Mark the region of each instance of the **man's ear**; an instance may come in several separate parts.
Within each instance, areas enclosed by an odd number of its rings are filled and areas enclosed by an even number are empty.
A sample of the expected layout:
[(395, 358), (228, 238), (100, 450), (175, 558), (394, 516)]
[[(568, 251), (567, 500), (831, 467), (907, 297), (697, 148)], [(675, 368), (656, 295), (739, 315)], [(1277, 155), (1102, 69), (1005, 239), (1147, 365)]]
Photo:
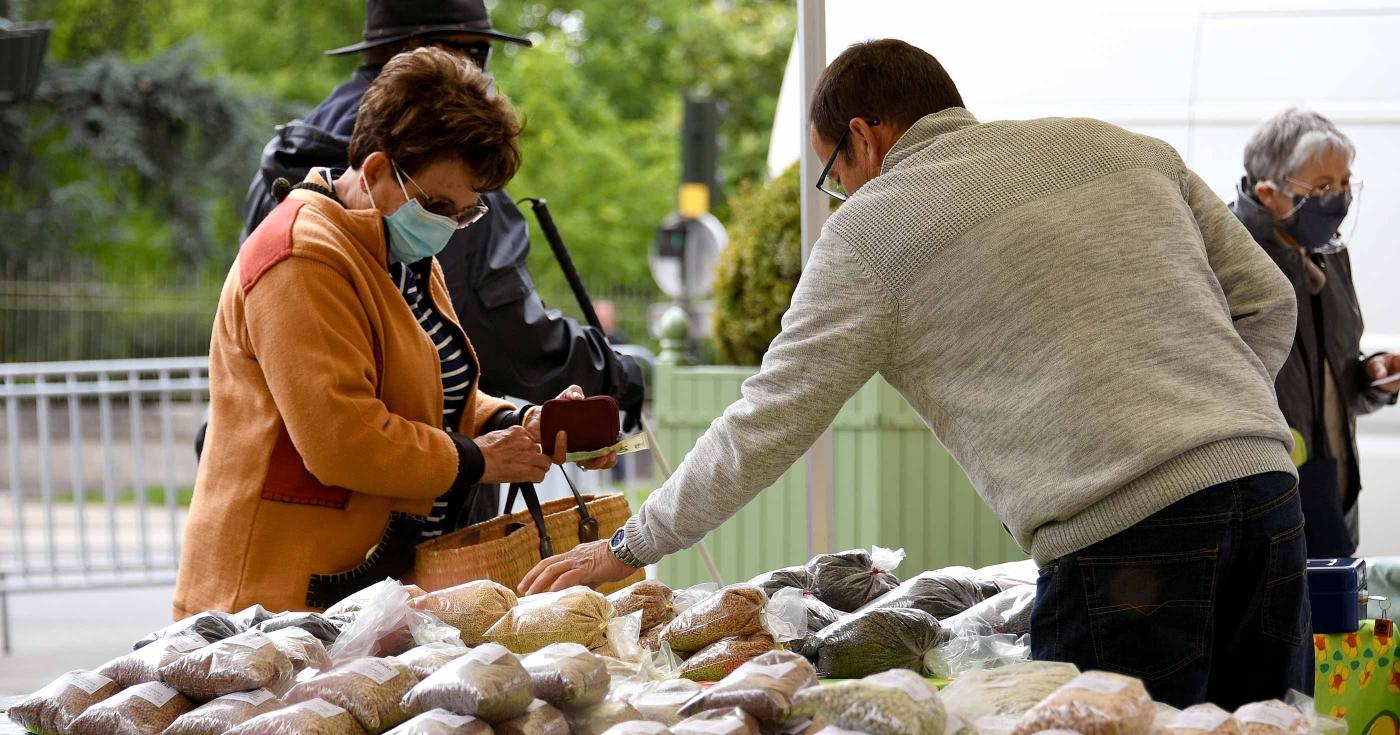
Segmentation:
[(849, 123), (850, 134), (849, 141), (851, 152), (860, 151), (860, 156), (850, 158), (851, 163), (880, 160), (879, 141), (874, 129), (864, 118), (853, 118)]

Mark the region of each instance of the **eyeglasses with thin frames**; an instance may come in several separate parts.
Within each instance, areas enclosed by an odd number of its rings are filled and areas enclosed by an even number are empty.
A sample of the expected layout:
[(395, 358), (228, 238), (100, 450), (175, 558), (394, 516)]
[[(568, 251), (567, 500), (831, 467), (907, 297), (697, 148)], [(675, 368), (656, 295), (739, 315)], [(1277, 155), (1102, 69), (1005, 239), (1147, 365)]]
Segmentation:
[(449, 211), (451, 203), (431, 196), (405, 171), (398, 169), (403, 176), (412, 183), (426, 202), (420, 202), (425, 209), (432, 213), (447, 217), (456, 221), (456, 230), (464, 229), (478, 221), (487, 214), (489, 208), (481, 198), (474, 204), (454, 214)]

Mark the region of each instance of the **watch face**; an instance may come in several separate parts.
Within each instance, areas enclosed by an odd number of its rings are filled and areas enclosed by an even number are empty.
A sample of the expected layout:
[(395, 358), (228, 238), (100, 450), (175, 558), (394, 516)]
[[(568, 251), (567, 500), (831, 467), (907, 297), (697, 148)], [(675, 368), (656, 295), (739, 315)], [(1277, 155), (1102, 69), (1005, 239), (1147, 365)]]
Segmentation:
[(620, 528), (612, 535), (610, 542), (610, 548), (615, 549), (619, 549), (625, 537), (625, 529)]

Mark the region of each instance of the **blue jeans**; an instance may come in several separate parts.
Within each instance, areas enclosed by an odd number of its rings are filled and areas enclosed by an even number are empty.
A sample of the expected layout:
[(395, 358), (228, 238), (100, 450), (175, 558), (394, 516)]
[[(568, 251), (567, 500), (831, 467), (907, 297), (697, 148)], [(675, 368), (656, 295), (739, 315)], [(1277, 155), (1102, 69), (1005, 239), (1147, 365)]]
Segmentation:
[(1301, 506), (1294, 478), (1284, 473), (1266, 473), (1203, 489), (1112, 537), (1055, 560), (1041, 569), (1032, 621), (1032, 652), (1035, 659), (1073, 662), (1082, 669), (1108, 670), (1141, 678), (1155, 699), (1179, 707), (1209, 701), (1231, 710), (1245, 703), (1283, 697), (1290, 688), (1304, 690), (1311, 671), (1311, 626), (1306, 583), (1306, 547)]

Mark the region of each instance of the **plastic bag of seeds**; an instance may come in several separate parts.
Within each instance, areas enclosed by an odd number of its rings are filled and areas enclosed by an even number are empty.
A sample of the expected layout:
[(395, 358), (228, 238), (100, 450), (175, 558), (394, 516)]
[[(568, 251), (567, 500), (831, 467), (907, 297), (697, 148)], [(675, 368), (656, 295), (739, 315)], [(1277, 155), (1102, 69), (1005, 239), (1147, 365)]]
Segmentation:
[(900, 581), (892, 572), (904, 558), (903, 550), (892, 550), (874, 545), (871, 552), (858, 549), (837, 553), (816, 555), (805, 567), (811, 576), (812, 591), (822, 601), (842, 612), (852, 612), (897, 587)]
[(820, 718), (837, 727), (877, 735), (944, 735), (948, 717), (935, 687), (921, 676), (908, 670), (896, 669), (855, 680), (807, 688), (796, 693), (792, 716)]
[(565, 711), (575, 711), (589, 708), (601, 703), (609, 692), (610, 678), (607, 666), (604, 660), (577, 643), (559, 643), (549, 645), (525, 657), (521, 662), (530, 675), (534, 697)]
[(961, 613), (942, 620), (944, 626), (954, 637), (983, 636), (1000, 634), (1023, 635), (1030, 633), (1030, 618), (1035, 604), (1036, 586), (1029, 585), (1010, 588), (974, 605)]
[(499, 644), (487, 643), (450, 662), (413, 688), (405, 697), (403, 703), (408, 715), (415, 715), (434, 708), (441, 708), (460, 714), (474, 715), (493, 724), (502, 722), (522, 715), (533, 700), (530, 675), (509, 650)]
[(160, 638), (149, 644), (115, 659), (102, 666), (97, 672), (117, 682), (124, 689), (143, 683), (160, 681), (160, 668), (185, 654), (208, 645), (204, 637), (189, 630)]
[(675, 735), (762, 735), (758, 721), (744, 711), (735, 708), (726, 710), (711, 710), (697, 714), (671, 727), (671, 732)]
[(486, 722), (469, 715), (458, 715), (442, 709), (434, 709), (419, 715), (403, 723), (390, 731), (388, 735), (493, 735), (493, 730)]
[(881, 608), (911, 608), (923, 610), (939, 620), (952, 617), (1001, 592), (1000, 587), (994, 582), (978, 576), (976, 571), (967, 567), (949, 567), (943, 569), (923, 572), (902, 582), (898, 586), (867, 604), (861, 610)]
[(633, 584), (608, 596), (608, 600), (613, 606), (616, 616), (625, 616), (638, 611), (642, 613), (640, 623), (643, 631), (669, 622), (674, 615), (672, 600), (673, 591), (665, 584), (652, 580), (645, 580)]
[(905, 608), (871, 610), (848, 616), (822, 630), (813, 641), (818, 653), (817, 670), (822, 677), (853, 679), (892, 669), (907, 669), (922, 674), (948, 676), (949, 669), (940, 648), (946, 639), (946, 633), (932, 616), (921, 610)]
[(66, 732), (73, 721), (89, 708), (117, 694), (122, 688), (110, 678), (91, 672), (77, 670), (65, 674), (8, 709), (8, 717), (31, 732), (43, 735), (59, 735)]
[(752, 579), (747, 583), (757, 586), (770, 596), (782, 589), (790, 588), (797, 589), (807, 595), (812, 595), (814, 591), (812, 576), (805, 566), (793, 566), (762, 573)]
[(370, 656), (380, 657), (396, 655), (417, 646), (432, 642), (444, 642), (462, 646), (460, 634), (456, 629), (441, 622), (433, 615), (409, 608), (410, 591), (418, 589), (411, 586), (407, 587), (390, 578), (353, 595), (358, 607), (352, 621), (343, 627), (337, 640), (327, 651), (334, 663)]
[(501, 723), (495, 725), (493, 729), (496, 735), (570, 735), (570, 728), (568, 720), (562, 712), (539, 699), (531, 703), (523, 714)]
[(749, 713), (761, 722), (772, 723), (786, 719), (796, 693), (816, 682), (816, 672), (810, 662), (798, 653), (780, 650), (765, 653), (741, 665), (717, 684), (686, 704), (680, 711), (681, 715), (689, 716), (705, 710), (736, 707)]
[(1156, 729), (1157, 735), (1240, 735), (1242, 731), (1241, 725), (1230, 712), (1208, 702), (1190, 707), (1176, 714)]
[(659, 635), (659, 641), (667, 643), (678, 653), (693, 653), (724, 638), (753, 635), (764, 631), (762, 614), (768, 605), (768, 597), (756, 585), (736, 584), (725, 588), (677, 614)]
[[(1271, 700), (1243, 705), (1235, 711), (1234, 716), (1245, 735), (1301, 735), (1309, 732), (1309, 723), (1303, 713), (1296, 708), (1278, 700)], [(1086, 735), (1099, 735), (1096, 733), (1086, 733)]]
[(504, 646), (515, 653), (530, 653), (554, 642), (574, 642), (590, 649), (597, 648), (607, 643), (608, 622), (613, 616), (612, 606), (603, 595), (586, 587), (576, 586), (561, 591), (530, 596), (521, 600), (484, 634), (486, 639)]
[(565, 716), (568, 721), (571, 735), (600, 735), (617, 724), (642, 719), (639, 713), (630, 705), (624, 702), (608, 701), (580, 711), (565, 712)]
[(1055, 662), (1022, 662), (999, 668), (971, 671), (953, 681), (941, 694), (949, 712), (965, 722), (975, 722), (984, 717), (993, 716), (1006, 716), (1018, 718), (1031, 708), (1076, 677), (1080, 672), (1074, 664)]
[(409, 605), (411, 609), (432, 614), (460, 632), (463, 643), (469, 647), (485, 642), (484, 633), (519, 602), (516, 594), (505, 586), (489, 580), (476, 580), (452, 587), (432, 592), (410, 599)]
[(324, 614), (328, 617), (357, 614), (366, 607), (369, 601), (382, 593), (387, 586), (402, 591), (410, 599), (426, 593), (416, 585), (407, 585), (391, 578), (385, 580), (375, 583), (349, 595), (326, 610)]
[(257, 629), (267, 633), (294, 627), (303, 629), (319, 638), (325, 646), (335, 643), (340, 634), (342, 624), (331, 620), (318, 613), (310, 612), (286, 612), (262, 622), (257, 625)]
[(186, 654), (162, 666), (160, 673), (160, 680), (195, 700), (203, 702), (236, 692), (267, 688), (276, 693), (285, 692), (293, 680), (294, 673), (291, 661), (263, 632), (252, 630), (208, 645)]
[(468, 648), (445, 643), (432, 643), (416, 647), (394, 657), (408, 666), (420, 680), (427, 678), (448, 663), (466, 654), (469, 650)]
[(694, 681), (719, 681), (746, 662), (773, 650), (778, 647), (770, 634), (764, 632), (746, 636), (727, 638), (712, 644), (690, 656), (684, 663), (681, 676)]
[(376, 733), (392, 727), (407, 719), (401, 703), (405, 695), (419, 682), (406, 664), (391, 658), (378, 658), (366, 657), (345, 662), (293, 687), (284, 698), (289, 703), (298, 703), (316, 699), (321, 699), (347, 710), (367, 732)]
[(309, 668), (324, 671), (330, 669), (332, 665), (331, 661), (321, 640), (303, 628), (295, 627), (288, 627), (265, 634), (272, 640), (274, 645), (286, 655), (293, 665), (294, 674)]
[(229, 731), (226, 735), (367, 735), (364, 729), (349, 712), (340, 707), (320, 699), (314, 699), (304, 702), (296, 703), (275, 711), (255, 717)]
[(219, 611), (208, 611), (180, 620), (160, 630), (152, 632), (133, 645), (133, 650), (139, 649), (162, 637), (187, 632), (196, 633), (211, 643), (230, 637), (244, 631), (231, 614)]
[(619, 723), (605, 731), (604, 735), (671, 735), (670, 729), (665, 725), (658, 722), (643, 720)]
[(1030, 735), (1052, 729), (1068, 729), (1087, 735), (1145, 735), (1151, 732), (1156, 716), (1156, 708), (1141, 681), (1132, 677), (1100, 671), (1087, 671), (1070, 681), (1026, 713), (1017, 724), (1014, 735)]
[(242, 632), (252, 628), (277, 616), (277, 614), (269, 611), (259, 604), (254, 605), (232, 614), (235, 623)]
[(673, 725), (686, 718), (679, 713), (684, 705), (703, 691), (702, 687), (696, 682), (686, 679), (666, 679), (642, 684), (626, 695), (625, 699), (644, 719), (669, 725)]
[(1028, 560), (1009, 562), (983, 567), (976, 570), (976, 574), (983, 579), (997, 584), (1002, 591), (1016, 587), (1027, 585), (1034, 585), (1038, 582), (1039, 570), (1034, 560)]
[(168, 686), (158, 682), (147, 682), (126, 689), (90, 707), (67, 727), (67, 735), (149, 735), (161, 733), (179, 717), (195, 708), (195, 703)]
[(284, 707), (284, 702), (264, 688), (250, 692), (239, 692), (215, 699), (179, 717), (161, 735), (222, 735), (230, 729), (260, 715), (275, 711)]

